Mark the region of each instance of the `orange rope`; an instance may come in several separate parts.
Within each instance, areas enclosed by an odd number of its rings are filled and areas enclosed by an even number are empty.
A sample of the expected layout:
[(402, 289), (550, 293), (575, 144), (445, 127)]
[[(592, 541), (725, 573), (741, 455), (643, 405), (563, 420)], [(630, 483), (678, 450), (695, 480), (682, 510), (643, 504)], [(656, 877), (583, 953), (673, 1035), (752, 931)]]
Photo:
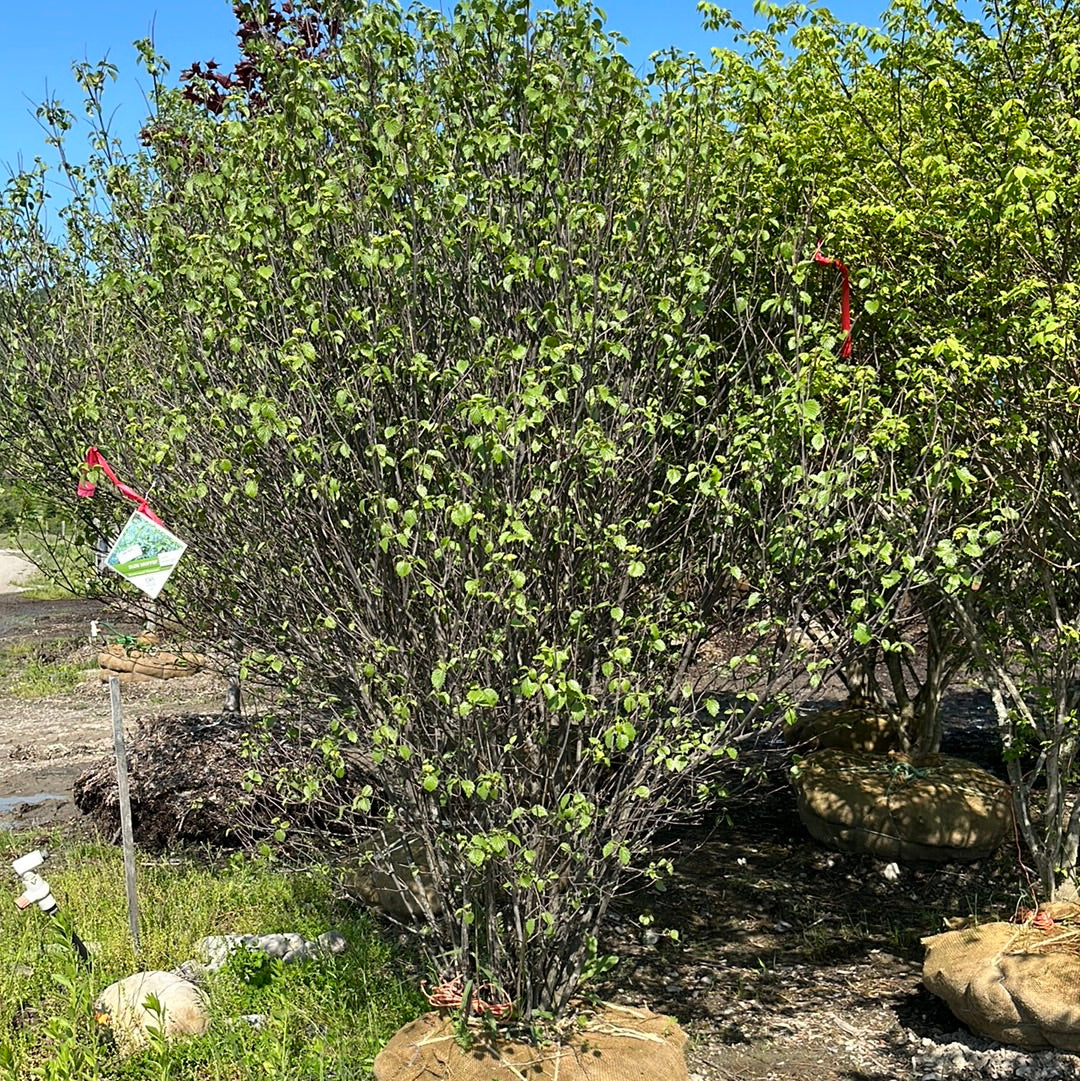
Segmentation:
[(1036, 929), (1048, 932), (1054, 928), (1055, 922), (1046, 912), (1027, 908), (1019, 908), (1014, 918), (1014, 922), (1029, 924)]
[[(460, 1009), (464, 1002), (465, 981), (463, 977), (458, 976), (449, 981), (445, 981), (436, 986), (429, 992), (427, 988), (427, 981), (421, 981), (421, 990), (431, 1005), (437, 1008)], [(488, 982), (475, 986), (471, 999), (471, 1012), (479, 1016), (489, 1014), (497, 1021), (502, 1021), (510, 1017), (513, 1011), (513, 1003), (504, 992), (499, 992), (502, 1002), (488, 1002), (480, 994), (494, 994), (494, 989)]]

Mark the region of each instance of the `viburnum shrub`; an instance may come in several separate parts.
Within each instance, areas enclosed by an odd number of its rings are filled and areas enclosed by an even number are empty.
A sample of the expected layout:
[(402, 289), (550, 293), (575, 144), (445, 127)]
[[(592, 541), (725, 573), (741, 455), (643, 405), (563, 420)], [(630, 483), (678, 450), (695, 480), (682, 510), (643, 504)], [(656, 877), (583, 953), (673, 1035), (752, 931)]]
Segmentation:
[[(222, 75), (190, 68), (185, 91), (158, 90), (142, 153), (123, 159), (108, 147), (68, 175), (77, 189), (62, 241), (42, 231), (13, 198), (7, 236), (22, 268), (38, 252), (41, 274), (11, 283), (26, 317), (7, 339), (22, 368), (10, 395), (41, 411), (62, 444), (50, 451), (21, 425), (7, 434), (62, 488), (83, 440), (111, 450), (114, 464), (143, 487), (156, 478), (154, 507), (191, 545), (162, 603), (205, 616), (243, 649), (245, 668), (330, 709), (323, 750), (332, 769), (351, 755), (367, 763), (372, 786), (348, 812), (358, 834), (391, 821), (434, 888), (422, 907), (429, 951), (445, 975), (490, 984), (523, 1015), (566, 1012), (612, 897), (632, 878), (663, 873), (657, 833), (701, 808), (755, 703), (698, 694), (692, 673), (697, 648), (731, 598), (759, 528), (757, 462), (775, 462), (805, 412), (794, 389), (769, 379), (787, 316), (758, 302), (794, 287), (782, 271), (794, 257), (747, 197), (748, 166), (725, 118), (725, 94), (701, 87), (696, 64), (670, 56), (639, 80), (588, 3), (568, 2), (534, 15), (527, 3), (473, 0), (446, 14), (379, 3), (283, 9), (276, 20), (244, 9), (266, 32), (244, 36), (243, 75)], [(82, 356), (62, 408), (40, 388)], [(152, 75), (166, 64), (143, 46)]]
[[(998, 34), (942, 3), (897, 2), (879, 32), (838, 25), (822, 8), (760, 6), (770, 25), (703, 65), (665, 54), (639, 79), (589, 3), (570, 0), (542, 13), (517, 0), (470, 0), (452, 14), (382, 3), (238, 5), (242, 57), (232, 71), (192, 64), (179, 90), (166, 88), (166, 62), (142, 45), (156, 100), (139, 152), (125, 157), (99, 125), (88, 163), (61, 165), (73, 194), (58, 221), (47, 221), (41, 169), (13, 178), (0, 228), (5, 376), (0, 421), (10, 472), (85, 517), (110, 511), (72, 501), (79, 457), (96, 443), (190, 546), (161, 603), (236, 645), (246, 671), (325, 711), (320, 744), (330, 769), (365, 769), (370, 783), (341, 817), (349, 829), (399, 834), (432, 889), (419, 891), (427, 948), (443, 975), (511, 999), (522, 1016), (568, 1009), (612, 896), (664, 867), (657, 836), (708, 800), (739, 727), (755, 720), (760, 703), (701, 692), (697, 647), (715, 629), (763, 636), (738, 645), (730, 671), (797, 658), (771, 646), (791, 621), (827, 643), (827, 666), (850, 660), (890, 687), (922, 750), (939, 743), (938, 700), (954, 670), (972, 654), (990, 675), (1015, 674), (1025, 641), (1039, 654), (1000, 711), (1007, 732), (1019, 717), (1040, 740), (1066, 739), (1074, 728), (1074, 536), (1064, 509), (1075, 494), (1072, 221), (1076, 180), (1067, 171), (1075, 44), (1066, 4), (1013, 4)], [(1061, 797), (1028, 842), (1075, 858)], [(852, 350), (844, 349), (836, 266), (813, 261), (817, 243), (851, 268)], [(100, 121), (108, 67), (82, 67), (89, 114)], [(73, 119), (51, 102), (41, 115), (62, 147)], [(1026, 720), (1055, 691), (1050, 727)], [(1065, 777), (1073, 744), (1044, 760)], [(1050, 654), (1035, 627), (1057, 627)]]

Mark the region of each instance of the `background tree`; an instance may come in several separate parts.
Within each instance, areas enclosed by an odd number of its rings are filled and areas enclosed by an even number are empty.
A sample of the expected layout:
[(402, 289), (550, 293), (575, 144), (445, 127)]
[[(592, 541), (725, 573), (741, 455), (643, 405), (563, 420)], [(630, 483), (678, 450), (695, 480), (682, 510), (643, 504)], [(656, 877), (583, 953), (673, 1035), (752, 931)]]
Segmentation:
[[(884, 403), (873, 460), (887, 468), (886, 481), (854, 490), (875, 510), (862, 520), (849, 509), (834, 520), (855, 553), (868, 549), (882, 554), (880, 578), (851, 559), (838, 577), (823, 558), (815, 617), (826, 624), (849, 626), (853, 640), (881, 647), (897, 705), (911, 707), (918, 743), (932, 749), (940, 735), (936, 705), (949, 674), (974, 654), (998, 699), (1003, 739), (1014, 755), (1037, 741), (1041, 749), (1031, 764), (1012, 763), (1017, 812), (1046, 893), (1076, 872), (1066, 781), (1072, 768), (1074, 716), (1073, 517), (1077, 492), (1069, 431), (1075, 421), (1075, 178), (1072, 174), (1077, 24), (1071, 5), (1051, 3), (988, 4), (979, 20), (966, 18), (950, 3), (900, 2), (886, 12), (884, 35), (848, 26), (797, 5), (769, 8), (770, 31), (750, 38), (755, 50), (744, 81), (752, 108), (743, 127), (759, 131), (759, 151), (778, 177), (768, 205), (801, 199), (833, 250), (866, 267), (858, 286), (868, 294), (857, 326), (865, 379)], [(1049, 791), (1044, 805), (1032, 792), (1045, 781)], [(854, 386), (860, 375), (842, 371), (841, 384)], [(776, 35), (789, 35), (790, 50), (778, 49)], [(925, 665), (901, 665), (925, 651)], [(922, 650), (911, 634), (920, 629), (927, 635)], [(844, 506), (834, 499), (825, 504), (830, 515)], [(914, 696), (903, 686), (914, 676)]]

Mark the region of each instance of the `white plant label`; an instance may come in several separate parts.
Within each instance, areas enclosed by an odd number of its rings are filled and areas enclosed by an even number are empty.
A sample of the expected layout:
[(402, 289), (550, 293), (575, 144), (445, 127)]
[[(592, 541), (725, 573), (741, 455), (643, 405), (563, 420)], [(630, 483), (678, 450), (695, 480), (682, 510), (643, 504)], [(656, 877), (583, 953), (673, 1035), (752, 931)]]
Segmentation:
[(139, 510), (135, 510), (121, 531), (105, 559), (105, 565), (130, 582), (152, 599), (157, 597), (187, 547), (187, 543)]

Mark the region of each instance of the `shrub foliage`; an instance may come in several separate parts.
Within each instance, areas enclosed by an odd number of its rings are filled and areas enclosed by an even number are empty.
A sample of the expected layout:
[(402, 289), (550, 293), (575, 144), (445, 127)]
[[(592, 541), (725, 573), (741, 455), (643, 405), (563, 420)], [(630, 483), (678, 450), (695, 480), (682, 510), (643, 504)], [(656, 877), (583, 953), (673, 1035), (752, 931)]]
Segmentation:
[[(1042, 739), (1052, 798), (1041, 818), (1019, 784), (1020, 820), (1047, 891), (1075, 869), (1080, 822), (1063, 831), (1076, 708), (1076, 438), (1071, 153), (1076, 16), (1066, 4), (1023, 0), (970, 22), (948, 3), (896, 0), (879, 31), (837, 24), (824, 10), (760, 5), (769, 26), (737, 37), (707, 68), (691, 57), (658, 55), (645, 78), (631, 70), (590, 3), (567, 0), (539, 13), (523, 0), (465, 0), (452, 15), (380, 2), (239, 7), (243, 57), (230, 75), (196, 63), (170, 91), (164, 59), (141, 47), (157, 93), (141, 151), (125, 157), (100, 124), (108, 65), (79, 69), (97, 134), (89, 163), (63, 165), (74, 196), (49, 229), (41, 168), (13, 179), (2, 219), (5, 379), (0, 426), (14, 472), (69, 503), (83, 446), (101, 445), (191, 546), (166, 602), (240, 649), (245, 671), (329, 708), (324, 749), (330, 769), (352, 754), (367, 764), (373, 785), (348, 812), (358, 830), (391, 818), (434, 883), (440, 904), (423, 903), (433, 951), (448, 974), (493, 984), (525, 1014), (567, 1009), (612, 895), (633, 875), (662, 873), (656, 835), (708, 800), (737, 732), (760, 713), (754, 696), (718, 698), (696, 684), (698, 646), (719, 627), (743, 638), (727, 669), (858, 673), (872, 692), (887, 686), (923, 750), (938, 746), (938, 701), (960, 664), (978, 664), (994, 686), (1007, 741)], [(816, 243), (851, 265), (856, 311), (852, 354), (842, 349), (837, 272), (812, 260)], [(61, 147), (73, 119), (51, 102), (41, 112)], [(795, 624), (826, 646), (826, 656), (796, 648)], [(707, 25), (726, 25), (722, 11), (703, 4)]]

